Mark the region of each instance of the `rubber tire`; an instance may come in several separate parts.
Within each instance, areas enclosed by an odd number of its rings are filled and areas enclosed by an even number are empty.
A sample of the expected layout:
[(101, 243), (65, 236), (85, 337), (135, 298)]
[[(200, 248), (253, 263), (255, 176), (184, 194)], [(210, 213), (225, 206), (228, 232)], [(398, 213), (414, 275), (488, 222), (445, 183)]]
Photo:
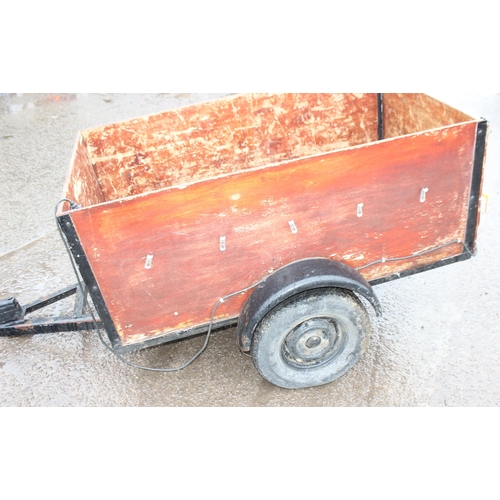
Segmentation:
[[(363, 333), (370, 328), (369, 316), (365, 308), (355, 294), (344, 289), (326, 288), (303, 292), (284, 301), (267, 314), (258, 325), (252, 340), (251, 352), (254, 364), (258, 372), (268, 381), (276, 386), (288, 389), (306, 388), (327, 384), (343, 375), (361, 358)], [(282, 353), (283, 342), (296, 325), (312, 318), (322, 318), (326, 316), (342, 324), (344, 345), (342, 350), (319, 366), (297, 367), (285, 361), (285, 357)]]

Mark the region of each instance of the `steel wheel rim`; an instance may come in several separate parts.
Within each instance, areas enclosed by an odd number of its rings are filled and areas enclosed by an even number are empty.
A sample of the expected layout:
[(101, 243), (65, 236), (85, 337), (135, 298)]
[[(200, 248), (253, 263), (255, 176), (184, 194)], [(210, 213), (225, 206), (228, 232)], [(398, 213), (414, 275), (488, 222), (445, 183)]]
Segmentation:
[(301, 369), (315, 368), (326, 364), (341, 354), (345, 347), (347, 339), (347, 329), (342, 321), (337, 318), (329, 316), (322, 316), (318, 317), (312, 317), (302, 320), (288, 331), (281, 344), (281, 356), (284, 362), (290, 366)]

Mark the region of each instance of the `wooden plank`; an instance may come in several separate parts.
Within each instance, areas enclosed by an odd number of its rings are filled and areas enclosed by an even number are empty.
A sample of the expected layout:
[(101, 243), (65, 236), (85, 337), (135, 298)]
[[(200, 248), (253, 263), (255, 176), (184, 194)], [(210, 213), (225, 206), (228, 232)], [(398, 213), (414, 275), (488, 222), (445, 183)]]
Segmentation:
[[(84, 137), (79, 133), (71, 161), (71, 167), (64, 186), (62, 197), (75, 201), (83, 206), (92, 206), (106, 201), (100, 187), (88, 154), (87, 145)], [(64, 207), (60, 205), (58, 214), (62, 213)]]
[(419, 93), (387, 93), (383, 95), (384, 103), (384, 138), (391, 138), (439, 128), (455, 124), (474, 121), (471, 117), (427, 95)]
[(93, 129), (85, 132), (89, 151), (105, 197), (109, 201), (173, 186), (326, 152), (377, 140), (377, 94), (247, 94), (225, 98)]
[[(299, 259), (311, 257), (326, 257), (345, 262), (356, 269), (379, 259), (406, 256), (466, 237), (465, 233), (476, 127), (475, 122), (385, 141), (194, 183), (183, 188), (171, 188), (74, 212), (71, 216), (123, 344), (132, 344), (165, 332), (208, 322), (213, 305), (219, 298), (260, 280), (275, 269)], [(368, 280), (376, 279), (462, 253), (463, 247), (458, 243), (420, 257), (368, 267), (361, 272)], [(218, 309), (217, 320), (237, 316), (245, 296), (230, 299)], [(420, 201), (421, 188), (428, 188), (425, 204)], [(226, 236), (226, 251), (220, 249), (220, 236)], [(358, 218), (356, 206), (363, 202), (363, 216)], [(148, 254), (153, 256), (151, 269), (145, 265)], [(296, 235), (291, 231), (289, 223), (292, 219), (297, 227)]]

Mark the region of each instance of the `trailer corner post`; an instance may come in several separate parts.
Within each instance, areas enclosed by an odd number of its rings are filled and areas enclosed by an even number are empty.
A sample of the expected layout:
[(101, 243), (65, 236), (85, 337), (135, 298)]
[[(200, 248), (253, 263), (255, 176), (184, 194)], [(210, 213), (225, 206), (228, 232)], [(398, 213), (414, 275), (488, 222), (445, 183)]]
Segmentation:
[(378, 107), (378, 139), (379, 141), (384, 139), (384, 112), (383, 93), (378, 93), (377, 95)]

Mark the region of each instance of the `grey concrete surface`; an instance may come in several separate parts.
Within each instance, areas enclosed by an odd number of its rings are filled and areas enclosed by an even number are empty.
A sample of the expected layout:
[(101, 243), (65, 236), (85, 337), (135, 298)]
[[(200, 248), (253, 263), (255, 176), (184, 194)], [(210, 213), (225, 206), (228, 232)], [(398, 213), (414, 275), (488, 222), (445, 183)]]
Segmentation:
[[(384, 309), (383, 319), (371, 317), (373, 328), (367, 339), (367, 350), (361, 361), (349, 372), (338, 380), (323, 387), (292, 391), (277, 388), (262, 379), (255, 370), (251, 359), (240, 354), (233, 329), (215, 334), (207, 350), (200, 359), (181, 372), (164, 374), (145, 372), (126, 366), (102, 347), (95, 333), (65, 333), (0, 339), (0, 406), (499, 406), (500, 392), (499, 254), (500, 130), (500, 95), (449, 94), (433, 94), (438, 98), (472, 115), (486, 117), (491, 126), (484, 191), (490, 195), (488, 212), (481, 225), (478, 258), (376, 287)], [(56, 230), (53, 215), (54, 205), (60, 196), (76, 135), (78, 130), (221, 96), (226, 94), (0, 94), (0, 298), (12, 294), (23, 304), (75, 282), (72, 271)], [(177, 365), (190, 358), (203, 342), (202, 337), (129, 355), (131, 360), (154, 366)], [(71, 310), (72, 305), (69, 299), (50, 308), (46, 313), (57, 315)]]

